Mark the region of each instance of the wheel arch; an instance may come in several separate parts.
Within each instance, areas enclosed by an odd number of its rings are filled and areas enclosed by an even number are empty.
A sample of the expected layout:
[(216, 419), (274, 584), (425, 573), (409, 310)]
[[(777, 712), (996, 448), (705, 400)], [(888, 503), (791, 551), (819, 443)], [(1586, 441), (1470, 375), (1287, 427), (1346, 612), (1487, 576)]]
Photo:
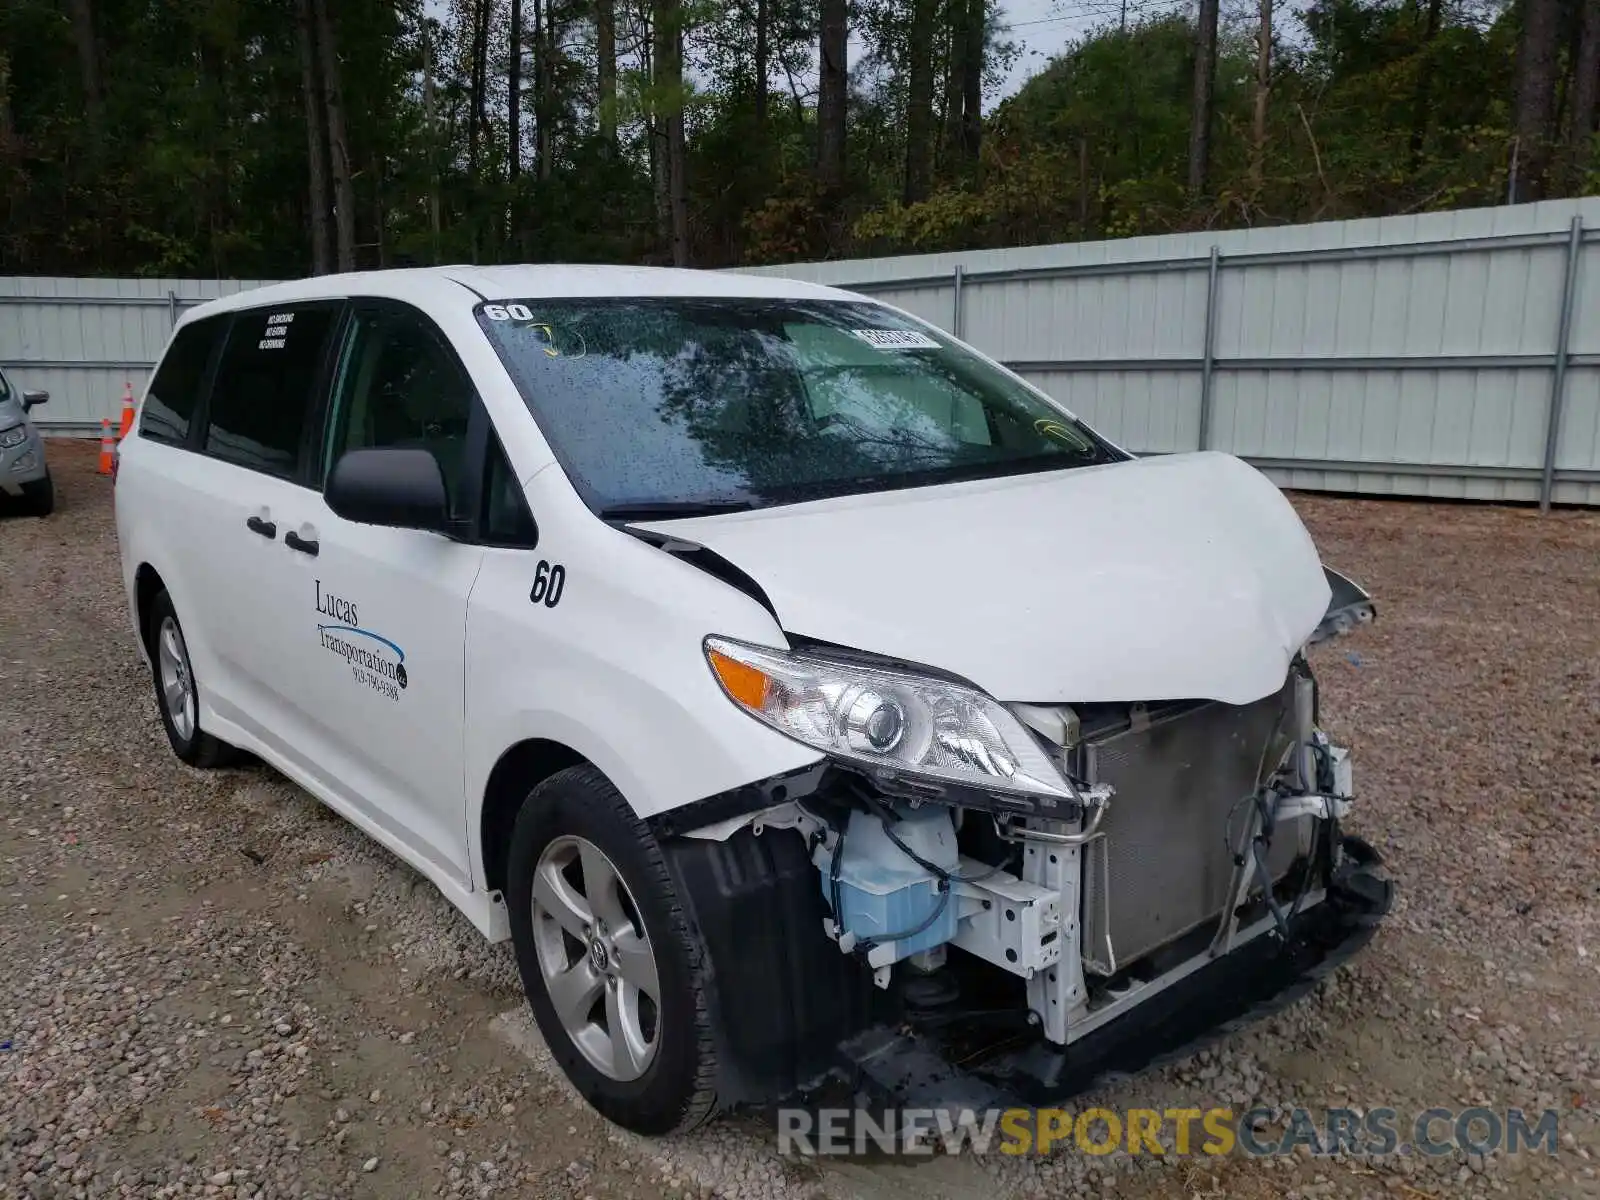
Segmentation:
[(149, 615), (156, 596), (168, 589), (163, 579), (155, 567), (148, 562), (141, 562), (135, 572), (134, 584), (135, 615), (137, 623), (137, 631), (140, 643), (149, 655), (151, 648), (149, 642)]
[(476, 831), (486, 887), (490, 891), (503, 891), (506, 885), (508, 855), (515, 822), (530, 791), (546, 779), (563, 770), (580, 765), (593, 765), (584, 755), (562, 742), (547, 738), (527, 738), (511, 746), (500, 755), (490, 772), (486, 783)]

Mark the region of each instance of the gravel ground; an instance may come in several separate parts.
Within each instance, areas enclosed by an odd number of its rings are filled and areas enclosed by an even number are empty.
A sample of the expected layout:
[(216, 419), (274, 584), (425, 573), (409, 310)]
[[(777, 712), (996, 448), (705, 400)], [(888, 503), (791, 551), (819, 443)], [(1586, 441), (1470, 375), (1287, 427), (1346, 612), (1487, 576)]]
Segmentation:
[(1297, 497), (1326, 558), (1368, 584), (1381, 602), (1379, 625), (1317, 656), (1329, 723), (1356, 751), (1360, 831), (1384, 851), (1402, 888), (1400, 908), (1369, 951), (1288, 1012), (1178, 1066), (1127, 1081), (1090, 1099), (1109, 1107), (1312, 1106), (1557, 1108), (1563, 1133), (1556, 1156), (1227, 1159), (941, 1157), (912, 1164), (780, 1160), (761, 1121), (730, 1117), (691, 1137), (651, 1143), (614, 1130), (574, 1100), (527, 1022), (507, 948), (489, 946), (416, 875), (264, 766), (196, 773), (171, 758), (129, 632), (117, 574), (109, 485), (93, 474), (94, 446), (52, 442), (61, 505), (53, 518), (0, 520), (0, 820), (0, 1196), (488, 1196), (875, 1200), (1057, 1196), (1600, 1196), (1600, 1005), (1600, 752), (1600, 515)]

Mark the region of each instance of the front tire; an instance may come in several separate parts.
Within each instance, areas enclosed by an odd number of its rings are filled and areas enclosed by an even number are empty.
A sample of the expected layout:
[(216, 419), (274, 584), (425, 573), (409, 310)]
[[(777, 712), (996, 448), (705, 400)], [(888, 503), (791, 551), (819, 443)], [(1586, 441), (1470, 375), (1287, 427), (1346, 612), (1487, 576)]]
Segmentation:
[(53, 512), (55, 504), (55, 493), (52, 478), (47, 474), (43, 479), (22, 484), (23, 503), (27, 511), (36, 517), (47, 517)]
[(238, 758), (238, 750), (205, 732), (199, 726), (199, 690), (190, 661), (182, 629), (168, 592), (162, 590), (152, 599), (146, 627), (146, 643), (149, 653), (157, 705), (167, 737), (175, 755), (189, 765), (204, 769), (228, 765)]
[(553, 1055), (577, 1090), (607, 1119), (635, 1132), (651, 1136), (690, 1130), (714, 1113), (716, 1062), (704, 976), (706, 952), (688, 920), (659, 844), (600, 771), (587, 765), (560, 771), (531, 791), (517, 819), (510, 849), (506, 900), (519, 970), (536, 1020)]

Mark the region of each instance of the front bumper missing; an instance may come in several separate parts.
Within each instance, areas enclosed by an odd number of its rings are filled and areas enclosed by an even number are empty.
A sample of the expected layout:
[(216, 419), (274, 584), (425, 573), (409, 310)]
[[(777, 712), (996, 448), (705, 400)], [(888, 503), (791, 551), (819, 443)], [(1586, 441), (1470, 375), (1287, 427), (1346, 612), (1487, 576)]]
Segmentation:
[(1392, 904), (1394, 889), (1375, 850), (1358, 838), (1344, 838), (1344, 857), (1321, 902), (1297, 914), (1283, 938), (1270, 917), (1241, 930), (1231, 951), (1214, 959), (1203, 952), (1109, 1006), (1091, 1031), (1064, 1047), (1047, 1042), (1034, 1027), (1020, 1026), (1015, 1013), (969, 1013), (964, 1020), (950, 1022), (948, 1013), (920, 1026), (914, 1013), (899, 1023), (870, 1026), (840, 1044), (838, 1068), (858, 1101), (873, 1107), (951, 1109), (1057, 1104), (1102, 1083), (1179, 1059), (1293, 1003), (1368, 942)]

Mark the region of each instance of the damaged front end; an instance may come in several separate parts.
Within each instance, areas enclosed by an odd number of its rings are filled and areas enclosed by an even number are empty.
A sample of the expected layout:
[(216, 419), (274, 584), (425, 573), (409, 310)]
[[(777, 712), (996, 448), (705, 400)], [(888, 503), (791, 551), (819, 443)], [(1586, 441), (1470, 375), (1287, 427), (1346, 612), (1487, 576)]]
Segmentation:
[[(1213, 700), (1079, 705), (1014, 703), (1004, 706), (1065, 784), (1064, 793), (983, 787), (866, 767), (847, 756), (667, 815), (656, 824), (711, 958), (723, 1097), (763, 1103), (841, 1079), (869, 1104), (938, 1108), (1060, 1101), (1112, 1072), (1135, 1071), (1295, 998), (1370, 937), (1393, 897), (1375, 851), (1340, 828), (1352, 804), (1351, 757), (1319, 728), (1316, 681), (1302, 653), (1273, 693), (1242, 706)], [(1372, 600), (1352, 582), (1328, 572), (1333, 601), (1312, 643), (1373, 619)], [(983, 755), (982, 739), (951, 739), (954, 754)]]

